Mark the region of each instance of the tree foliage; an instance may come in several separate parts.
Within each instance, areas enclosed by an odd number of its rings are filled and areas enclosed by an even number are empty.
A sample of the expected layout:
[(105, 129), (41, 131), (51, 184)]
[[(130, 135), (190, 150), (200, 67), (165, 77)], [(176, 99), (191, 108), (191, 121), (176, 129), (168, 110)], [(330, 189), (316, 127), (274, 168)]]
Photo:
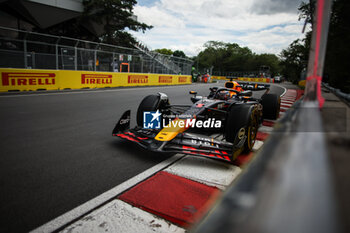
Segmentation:
[[(125, 30), (128, 29), (134, 31), (145, 31), (152, 28), (152, 26), (136, 21), (133, 16), (133, 9), (137, 2), (136, 0), (83, 0), (84, 11), (81, 16), (54, 26), (44, 30), (37, 30), (46, 33), (55, 34), (55, 35), (71, 37), (101, 42), (111, 44), (130, 47), (136, 43), (136, 39), (128, 32)], [(103, 27), (103, 33), (99, 36), (94, 35), (91, 31), (87, 30), (88, 27), (92, 27), (92, 25), (99, 27)]]
[(133, 18), (133, 8), (137, 1), (135, 0), (83, 0), (84, 10), (84, 17), (87, 17), (97, 23), (104, 26), (104, 32), (101, 38), (103, 42), (110, 44), (115, 44), (119, 45), (132, 44), (136, 43), (135, 39), (132, 35), (125, 31), (126, 27), (127, 28), (134, 31), (144, 31), (153, 27), (144, 23), (140, 23)]
[[(348, 59), (350, 55), (350, 47), (348, 44), (350, 40), (350, 1), (346, 0), (334, 0), (332, 10), (329, 29), (325, 62), (323, 80), (330, 83), (334, 87), (339, 88), (346, 92), (350, 93), (350, 80), (348, 66)], [(283, 75), (295, 81), (299, 78), (301, 69), (306, 68), (306, 63), (301, 62), (301, 60), (307, 61), (309, 52), (311, 37), (311, 32), (306, 34), (305, 38), (301, 41), (295, 41), (289, 45), (287, 49), (283, 50), (281, 54), (282, 62), (282, 71)], [(313, 0), (308, 3), (302, 3), (299, 8), (299, 19), (306, 19), (307, 23), (311, 23), (313, 28), (312, 22), (315, 9), (315, 1)]]
[(260, 67), (264, 65), (270, 67), (271, 74), (276, 74), (280, 71), (279, 64), (279, 60), (277, 56), (273, 54), (256, 54), (251, 51), (248, 47), (241, 47), (235, 43), (226, 43), (218, 41), (209, 41), (204, 44), (204, 50), (199, 53), (194, 59), (198, 62), (198, 66), (199, 70), (208, 69), (213, 66), (213, 72), (217, 73), (222, 74), (230, 72), (245, 72), (258, 71)]
[(316, 1), (317, 0), (309, 0), (309, 2), (308, 3), (304, 2), (302, 2), (298, 8), (299, 14), (299, 21), (301, 20), (305, 20), (306, 24), (309, 23), (313, 28), (313, 12), (315, 11)]
[(293, 83), (297, 83), (300, 79), (301, 72), (306, 68), (308, 59), (308, 53), (309, 49), (306, 42), (306, 39), (303, 40), (297, 39), (290, 44), (289, 47), (283, 50), (282, 51), (280, 55), (281, 59), (281, 72), (286, 79), (293, 82)]
[(330, 83), (331, 86), (342, 89), (345, 92), (350, 93), (350, 77), (349, 66), (350, 48), (349, 44), (350, 38), (350, 0), (335, 0), (333, 6), (328, 37), (328, 41), (326, 54), (324, 75), (325, 81)]
[(174, 57), (187, 58), (187, 57), (183, 51), (179, 50), (175, 50), (173, 53), (173, 55)]
[(169, 55), (169, 56), (173, 55), (173, 51), (170, 49), (163, 48), (161, 49), (156, 49), (153, 51), (160, 53), (160, 54)]
[(161, 49), (155, 49), (154, 51), (159, 53), (162, 54), (170, 56), (178, 57), (183, 58), (187, 58), (187, 57), (183, 51), (179, 50), (172, 51), (171, 49), (163, 48)]

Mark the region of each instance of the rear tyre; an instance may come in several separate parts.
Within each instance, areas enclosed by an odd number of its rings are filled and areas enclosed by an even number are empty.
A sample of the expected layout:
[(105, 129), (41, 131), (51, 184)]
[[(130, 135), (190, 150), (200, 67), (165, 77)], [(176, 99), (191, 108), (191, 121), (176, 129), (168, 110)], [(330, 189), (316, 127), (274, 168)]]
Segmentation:
[(241, 148), (233, 153), (233, 159), (235, 159), (239, 154), (243, 152), (247, 152), (251, 151), (254, 145), (256, 138), (257, 132), (259, 125), (259, 117), (258, 110), (252, 105), (236, 105), (231, 108), (227, 119), (225, 130), (225, 135), (226, 141), (233, 143), (236, 146), (244, 136), (247, 136), (246, 140)]
[(263, 118), (266, 119), (275, 120), (278, 118), (280, 110), (280, 98), (278, 95), (274, 94), (264, 94), (261, 99), (262, 99), (261, 105), (262, 103), (263, 107)]
[(159, 110), (160, 100), (160, 96), (158, 95), (148, 95), (142, 100), (138, 108), (137, 113), (137, 125), (141, 127), (143, 126), (143, 115), (145, 111), (157, 111), (158, 108)]

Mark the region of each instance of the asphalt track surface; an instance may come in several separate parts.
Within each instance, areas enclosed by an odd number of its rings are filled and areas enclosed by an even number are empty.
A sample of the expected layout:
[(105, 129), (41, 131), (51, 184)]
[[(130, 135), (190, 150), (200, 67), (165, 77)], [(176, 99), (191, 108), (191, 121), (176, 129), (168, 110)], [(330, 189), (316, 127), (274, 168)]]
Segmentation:
[[(148, 152), (130, 143), (111, 136), (111, 132), (116, 122), (125, 110), (131, 109), (131, 125), (135, 125), (136, 119), (135, 113), (140, 102), (144, 96), (161, 92), (167, 93), (172, 104), (191, 104), (189, 90), (197, 90), (199, 95), (207, 95), (209, 86), (223, 86), (219, 84), (197, 84), (182, 86), (126, 88), (98, 90), (87, 90), (64, 92), (45, 92), (37, 94), (0, 95), (0, 188), (0, 232), (25, 232), (31, 230), (76, 207), (131, 178), (147, 169), (172, 156), (172, 154), (156, 154)], [(272, 85), (270, 93), (281, 94), (284, 90), (280, 87)], [(263, 91), (253, 93), (255, 98), (262, 95)]]

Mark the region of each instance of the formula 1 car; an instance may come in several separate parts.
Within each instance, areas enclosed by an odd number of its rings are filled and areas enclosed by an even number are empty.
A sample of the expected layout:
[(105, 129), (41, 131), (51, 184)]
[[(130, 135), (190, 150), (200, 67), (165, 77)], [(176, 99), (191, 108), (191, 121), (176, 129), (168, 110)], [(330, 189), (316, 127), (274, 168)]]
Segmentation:
[[(225, 83), (225, 87), (212, 87), (208, 96), (206, 97), (197, 96), (197, 92), (190, 90), (192, 105), (171, 105), (168, 96), (163, 93), (158, 93), (154, 95), (148, 95), (141, 102), (137, 111), (137, 126), (131, 129), (130, 126), (130, 110), (126, 111), (122, 116), (113, 130), (112, 135), (117, 137), (131, 141), (148, 150), (156, 152), (169, 152), (182, 153), (197, 156), (202, 156), (210, 158), (233, 162), (240, 153), (251, 151), (255, 142), (258, 128), (264, 119), (275, 119), (278, 117), (280, 105), (280, 99), (278, 95), (268, 93), (270, 85), (266, 84), (248, 83), (238, 83), (232, 80)], [(256, 90), (266, 90), (262, 97), (258, 99), (252, 97), (252, 91)]]

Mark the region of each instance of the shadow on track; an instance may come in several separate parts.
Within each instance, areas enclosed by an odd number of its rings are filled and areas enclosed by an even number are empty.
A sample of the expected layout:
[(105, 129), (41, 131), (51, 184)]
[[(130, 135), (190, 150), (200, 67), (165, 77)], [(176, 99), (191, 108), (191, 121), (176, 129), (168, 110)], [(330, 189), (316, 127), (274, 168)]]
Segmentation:
[(125, 156), (131, 156), (140, 160), (145, 161), (155, 161), (164, 160), (169, 158), (176, 154), (174, 153), (164, 153), (152, 152), (145, 149), (131, 142), (122, 140), (123, 139), (115, 138), (115, 140), (110, 142), (110, 146), (114, 147), (119, 152), (115, 151), (117, 152), (112, 156), (116, 157)]

